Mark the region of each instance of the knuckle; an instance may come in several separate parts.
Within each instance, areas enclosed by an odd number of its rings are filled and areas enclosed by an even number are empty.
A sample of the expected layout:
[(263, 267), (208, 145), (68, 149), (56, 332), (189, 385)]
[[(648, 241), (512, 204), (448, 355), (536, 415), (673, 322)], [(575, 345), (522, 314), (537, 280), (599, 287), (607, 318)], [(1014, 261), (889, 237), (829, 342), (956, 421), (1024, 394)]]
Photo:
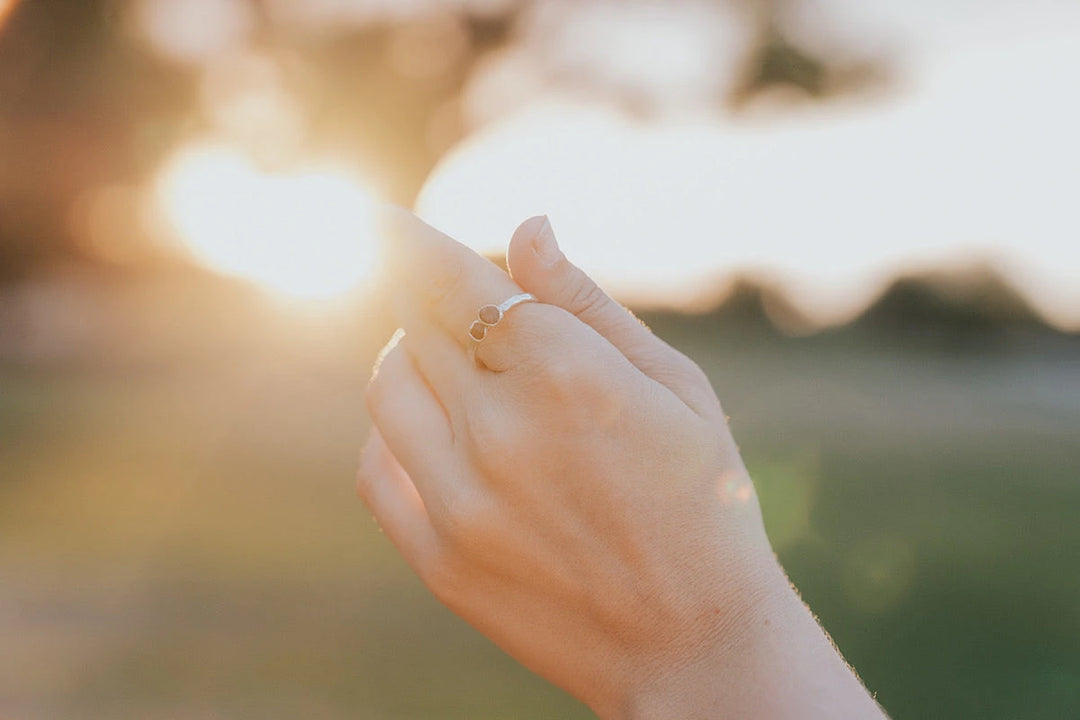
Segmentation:
[(591, 377), (582, 358), (564, 355), (560, 355), (550, 358), (542, 367), (541, 376), (553, 390), (573, 389), (581, 385), (587, 385)]
[(478, 513), (475, 502), (470, 493), (456, 492), (444, 498), (440, 508), (433, 519), (442, 538), (448, 543), (455, 546), (464, 538), (468, 536), (473, 526), (473, 520)]
[(575, 274), (576, 278), (571, 284), (571, 289), (567, 303), (567, 309), (576, 316), (587, 318), (597, 312), (608, 303), (608, 296), (592, 279), (585, 275), (582, 271), (578, 270)]
[(419, 567), (417, 568), (418, 574), (423, 582), (440, 601), (451, 606), (459, 596), (464, 583), (462, 569), (449, 556), (447, 552), (436, 552)]
[(566, 395), (579, 398), (584, 393), (601, 385), (604, 379), (604, 363), (591, 349), (582, 349), (574, 353), (560, 353), (549, 356), (537, 371), (538, 376), (543, 380), (549, 391), (560, 397)]
[(546, 389), (546, 394), (556, 406), (565, 426), (584, 431), (610, 426), (627, 409), (628, 395), (621, 379), (620, 368), (608, 359), (596, 357), (578, 363), (569, 363), (564, 368), (556, 370), (555, 380), (548, 380), (552, 385)]
[(683, 356), (683, 361), (684, 371), (689, 379), (703, 388), (707, 388), (711, 390), (711, 382), (704, 370), (696, 363), (688, 357)]
[(695, 396), (698, 401), (707, 403), (711, 400), (715, 401), (715, 392), (710, 378), (703, 368), (687, 356), (679, 353), (677, 357), (678, 362), (674, 366), (673, 380)]
[(701, 366), (688, 356), (665, 342), (661, 341), (651, 362), (658, 368), (658, 377), (663, 384), (673, 384), (680, 388), (697, 393), (703, 393), (707, 396), (714, 394), (711, 381), (707, 374)]
[(509, 317), (505, 327), (498, 327), (480, 346), (480, 350), (492, 350), (517, 349), (526, 350), (530, 356), (545, 354), (551, 348), (553, 338), (557, 337), (547, 312), (556, 308), (534, 305), (526, 305), (513, 309), (513, 315)]
[(444, 507), (438, 522), (439, 535), (445, 547), (458, 562), (466, 561), (476, 557), (494, 544), (493, 535), (496, 519), (485, 503), (474, 494), (460, 494)]
[(468, 429), (468, 435), (474, 447), (483, 455), (493, 455), (504, 458), (512, 457), (518, 446), (521, 438), (517, 427), (506, 414), (487, 409), (483, 409), (466, 415), (466, 421)]

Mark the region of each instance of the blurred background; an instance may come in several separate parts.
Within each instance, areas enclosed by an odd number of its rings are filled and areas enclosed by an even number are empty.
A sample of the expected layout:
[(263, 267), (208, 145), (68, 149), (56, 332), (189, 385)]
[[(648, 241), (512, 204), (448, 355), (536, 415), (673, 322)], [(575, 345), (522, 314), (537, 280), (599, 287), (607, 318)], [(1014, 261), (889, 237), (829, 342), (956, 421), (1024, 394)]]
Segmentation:
[(368, 428), (362, 397), (372, 357), (392, 331), (370, 293), (377, 279), (373, 206), (383, 200), (405, 205), (496, 261), (518, 221), (547, 212), (567, 253), (706, 369), (720, 394), (759, 490), (770, 535), (792, 580), (894, 718), (1063, 718), (1080, 716), (1080, 192), (1079, 5), (1063, 0), (720, 0), (529, 2), (502, 0), (0, 0), (0, 718), (587, 718), (587, 710), (523, 670), (433, 600), (398, 558), (352, 491), (358, 450)]

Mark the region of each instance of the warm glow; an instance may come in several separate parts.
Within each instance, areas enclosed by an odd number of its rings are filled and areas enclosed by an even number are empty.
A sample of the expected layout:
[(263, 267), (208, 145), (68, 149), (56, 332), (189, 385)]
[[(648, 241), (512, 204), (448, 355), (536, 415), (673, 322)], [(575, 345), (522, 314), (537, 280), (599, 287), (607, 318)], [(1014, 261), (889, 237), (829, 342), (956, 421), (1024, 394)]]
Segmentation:
[(12, 10), (14, 9), (18, 1), (19, 0), (0, 0), (0, 30), (2, 28)]
[(221, 273), (246, 278), (286, 294), (303, 298), (327, 298), (342, 295), (358, 287), (373, 265), (375, 252), (375, 197), (354, 178), (342, 171), (308, 170), (288, 174), (261, 172), (245, 155), (222, 147), (194, 146), (181, 151), (165, 166), (156, 188), (163, 216), (198, 261)]
[[(888, 95), (769, 115), (763, 107), (747, 118), (688, 112), (643, 122), (575, 95), (518, 91), (536, 86), (530, 65), (515, 55), (470, 88), (466, 106), (480, 118), (489, 104), (514, 112), (477, 132), (444, 157), (428, 179), (417, 206), (427, 220), (485, 252), (500, 252), (518, 222), (532, 214), (548, 213), (566, 252), (626, 301), (694, 306), (738, 272), (776, 283), (815, 321), (834, 324), (853, 317), (898, 273), (980, 264), (1001, 271), (1050, 321), (1063, 328), (1080, 329), (1080, 220), (1076, 210), (1080, 148), (1075, 137), (1080, 118), (1071, 71), (1080, 61), (1080, 5), (1040, 1), (993, 6), (970, 2), (943, 13), (939, 3), (890, 3), (887, 8), (842, 0), (821, 3), (849, 22), (848, 36), (855, 44), (894, 33), (902, 39), (904, 77)], [(709, 85), (694, 73), (711, 51), (723, 55), (723, 37), (706, 35), (710, 24), (692, 13), (639, 5), (642, 15), (620, 11), (618, 21), (583, 3), (564, 43), (564, 71), (593, 66), (607, 85), (637, 80), (636, 93), (673, 86), (671, 101), (684, 99), (678, 88)], [(640, 52), (647, 34), (657, 51)], [(642, 57), (664, 71), (649, 75)]]
[(642, 125), (605, 110), (568, 102), (538, 102), (502, 123), (478, 133), (450, 153), (428, 178), (417, 208), (432, 223), (484, 252), (501, 252), (518, 222), (531, 215), (547, 212), (567, 253), (624, 301), (694, 306), (733, 272), (748, 273), (776, 283), (814, 320), (826, 324), (845, 321), (860, 311), (894, 274), (931, 267), (984, 263), (1003, 271), (1050, 320), (1063, 327), (1080, 327), (1080, 244), (1075, 242), (1080, 225), (1069, 198), (1080, 156), (1071, 137), (1080, 113), (1063, 95), (1049, 95), (1041, 101), (1055, 106), (1023, 129), (998, 110), (1012, 94), (969, 91), (967, 98), (882, 107), (755, 126), (701, 122)]
[(186, 0), (182, 3), (171, 0), (137, 0), (132, 6), (134, 31), (156, 52), (174, 61), (194, 63), (202, 62), (245, 45), (254, 28), (255, 16), (249, 4), (240, 0)]

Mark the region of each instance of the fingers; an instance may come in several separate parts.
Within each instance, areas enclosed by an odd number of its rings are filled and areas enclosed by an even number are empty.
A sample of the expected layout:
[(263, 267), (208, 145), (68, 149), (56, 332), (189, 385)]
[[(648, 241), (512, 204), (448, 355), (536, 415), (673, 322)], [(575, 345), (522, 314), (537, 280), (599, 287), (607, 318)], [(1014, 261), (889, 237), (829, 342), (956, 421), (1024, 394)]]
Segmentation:
[(723, 417), (709, 380), (695, 363), (656, 336), (627, 310), (612, 299), (583, 271), (568, 261), (559, 248), (549, 221), (544, 215), (527, 219), (513, 235), (507, 253), (507, 263), (513, 278), (524, 290), (533, 294), (542, 302), (558, 306), (573, 314), (590, 326), (617, 348), (640, 371), (668, 388), (701, 416)]
[[(386, 237), (389, 275), (387, 286), (393, 297), (391, 305), (399, 315), (399, 321), (417, 346), (428, 344), (431, 331), (438, 330), (454, 341), (466, 354), (475, 350), (476, 358), (489, 369), (500, 372), (514, 365), (517, 357), (534, 356), (543, 349), (543, 342), (524, 345), (516, 340), (516, 327), (522, 324), (519, 318), (534, 310), (526, 304), (509, 309), (495, 327), (488, 327), (482, 343), (478, 343), (468, 335), (481, 307), (491, 304), (496, 305), (522, 292), (506, 273), (489, 261), (400, 208), (385, 206), (382, 223)], [(521, 335), (526, 340), (532, 335)]]
[(462, 456), (456, 445), (451, 425), (446, 413), (402, 346), (401, 342), (393, 340), (382, 355), (366, 394), (367, 406), (373, 421), (385, 443), (410, 477), (427, 504), (440, 503), (446, 497), (448, 479), (453, 476)]
[(429, 226), (414, 215), (400, 208), (386, 206), (381, 220), (388, 243), (388, 256), (393, 285), (398, 295), (405, 295), (418, 302), (438, 327), (467, 349), (471, 342), (468, 331), (482, 305), (498, 303), (522, 291), (501, 269), (451, 238)]
[(440, 329), (432, 326), (431, 319), (419, 310), (410, 298), (402, 297), (395, 303), (394, 314), (401, 326), (408, 329), (401, 341), (401, 345), (445, 412), (455, 433), (461, 432), (468, 410), (466, 406), (470, 399), (476, 397), (480, 371), (461, 346)]
[(422, 500), (406, 472), (390, 452), (378, 430), (373, 430), (364, 450), (357, 481), (357, 491), (387, 536), (411, 566), (418, 572), (433, 559), (436, 549), (436, 536)]

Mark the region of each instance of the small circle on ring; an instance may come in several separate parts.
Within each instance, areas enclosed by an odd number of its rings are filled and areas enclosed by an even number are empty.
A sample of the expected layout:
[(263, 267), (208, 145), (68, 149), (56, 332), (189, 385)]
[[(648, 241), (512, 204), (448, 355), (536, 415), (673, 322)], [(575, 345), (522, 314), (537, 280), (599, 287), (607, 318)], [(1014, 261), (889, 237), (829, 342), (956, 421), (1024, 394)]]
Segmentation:
[(497, 305), (489, 304), (480, 307), (477, 313), (477, 318), (468, 329), (468, 336), (477, 343), (481, 342), (486, 336), (489, 327), (493, 327), (501, 321), (509, 309), (521, 303), (536, 301), (536, 297), (529, 293), (523, 293), (512, 296)]

